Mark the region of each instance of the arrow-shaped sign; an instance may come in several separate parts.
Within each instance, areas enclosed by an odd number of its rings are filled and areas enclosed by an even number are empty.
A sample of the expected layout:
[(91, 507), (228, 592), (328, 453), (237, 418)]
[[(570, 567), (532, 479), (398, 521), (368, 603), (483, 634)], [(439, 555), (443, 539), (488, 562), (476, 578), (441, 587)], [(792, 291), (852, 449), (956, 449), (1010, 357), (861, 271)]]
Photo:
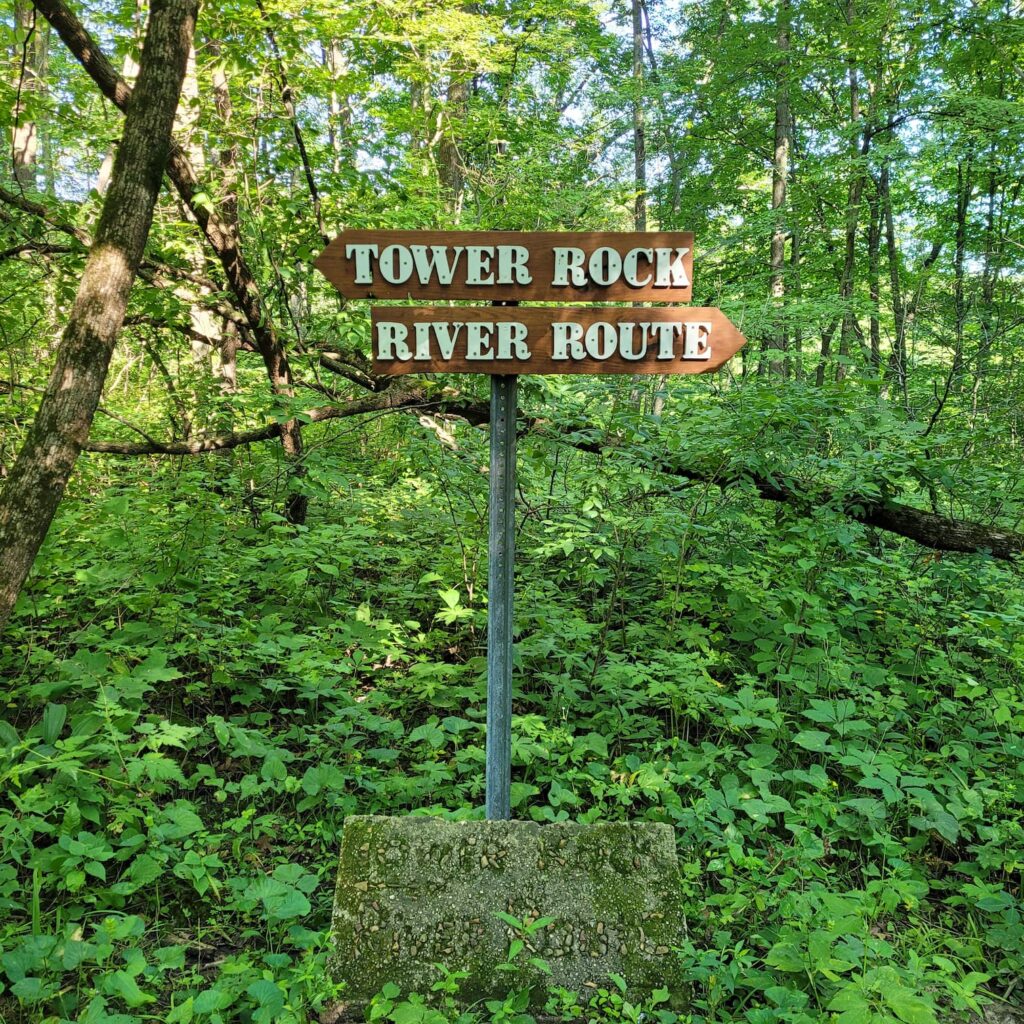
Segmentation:
[(376, 307), (372, 309), (373, 369), (378, 374), (455, 372), (498, 374), (605, 374), (609, 373), (658, 374), (702, 373), (716, 370), (745, 344), (745, 338), (719, 309), (706, 307), (658, 308), (590, 308), (416, 307)]

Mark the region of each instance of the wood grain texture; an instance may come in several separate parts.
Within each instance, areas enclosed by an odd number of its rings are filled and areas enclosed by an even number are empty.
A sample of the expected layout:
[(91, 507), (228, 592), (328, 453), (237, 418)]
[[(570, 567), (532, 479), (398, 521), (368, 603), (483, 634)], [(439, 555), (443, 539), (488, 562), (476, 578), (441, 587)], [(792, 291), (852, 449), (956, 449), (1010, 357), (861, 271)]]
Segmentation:
[[(324, 250), (314, 264), (346, 298), (440, 300), (597, 302), (620, 301), (690, 302), (692, 292), (693, 234), (688, 232), (609, 232), (599, 233), (462, 231), (377, 231), (355, 230), (342, 232)], [(616, 281), (602, 286), (591, 279), (588, 265), (583, 266), (587, 284), (553, 285), (556, 269), (554, 248), (578, 247), (588, 256), (605, 246), (613, 250), (622, 260), (631, 250), (687, 250), (681, 261), (682, 273), (675, 273), (677, 284), (657, 287), (658, 257), (650, 261), (644, 256), (635, 257), (632, 276), (636, 281), (652, 280), (640, 286), (630, 285), (621, 274)], [(376, 245), (378, 258), (388, 246), (445, 246), (452, 257), (455, 247), (463, 247), (450, 284), (439, 284), (436, 274), (431, 274), (427, 283), (421, 283), (415, 269), (406, 282), (394, 285), (382, 277), (376, 256), (371, 260), (373, 283), (356, 283), (356, 260), (346, 255), (349, 245)], [(513, 270), (506, 274), (513, 283), (473, 284), (466, 282), (471, 262), (468, 247), (520, 246), (530, 251), (526, 265), (532, 281), (522, 284)], [(482, 276), (500, 277), (496, 257)]]
[[(706, 307), (672, 309), (664, 308), (582, 307), (554, 308), (397, 306), (372, 308), (373, 369), (376, 374), (439, 373), (538, 374), (588, 373), (679, 374), (715, 371), (745, 344), (745, 338), (719, 309)], [(578, 323), (584, 332), (595, 324), (610, 324), (613, 329), (597, 329), (592, 340), (594, 351), (610, 349), (613, 334), (630, 339), (632, 354), (639, 354), (646, 338), (646, 350), (641, 358), (627, 359), (619, 347), (606, 358), (595, 358), (586, 348), (586, 333), (574, 350), (584, 349), (583, 358), (556, 358), (556, 324)], [(477, 352), (491, 351), (495, 358), (469, 359), (466, 354), (472, 345), (469, 325), (521, 324), (526, 332), (522, 339), (530, 358), (516, 358), (523, 350), (508, 339), (523, 332), (506, 328), (506, 351), (512, 358), (498, 358), (500, 343), (496, 325), (477, 346)], [(710, 351), (708, 358), (684, 358), (687, 325), (710, 324), (710, 331), (698, 330), (701, 343), (706, 338)], [(441, 343), (433, 329), (416, 325), (449, 324), (448, 337), (455, 339), (448, 359), (441, 353)], [(402, 330), (383, 327), (384, 354), (398, 353), (400, 358), (381, 358), (382, 325), (398, 324), (407, 332), (400, 344), (388, 347), (387, 339)], [(679, 325), (671, 337), (672, 358), (658, 358), (666, 350), (660, 339), (666, 336), (656, 325)], [(425, 358), (416, 358), (417, 333), (426, 340)], [(401, 358), (402, 343), (415, 357)], [(565, 345), (565, 353), (571, 353), (573, 346)], [(636, 325), (632, 332), (622, 325)]]

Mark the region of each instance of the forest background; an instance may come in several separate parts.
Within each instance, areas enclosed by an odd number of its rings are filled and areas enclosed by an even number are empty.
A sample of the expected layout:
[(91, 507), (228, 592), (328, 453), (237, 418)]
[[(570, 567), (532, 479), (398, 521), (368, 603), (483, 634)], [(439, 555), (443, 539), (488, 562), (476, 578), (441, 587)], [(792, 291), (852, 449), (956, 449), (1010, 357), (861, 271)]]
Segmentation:
[[(586, 1007), (553, 993), (549, 1013), (566, 1019), (875, 1024), (947, 1022), (1023, 998), (1024, 585), (1020, 576), (1024, 285), (1024, 23), (1016, 0), (732, 0), (599, 2), (382, 0), (334, 5), (252, 0), (201, 9), (174, 126), (175, 147), (90, 436), (0, 645), (5, 704), (0, 722), (0, 1021), (330, 1021), (343, 994), (325, 972), (333, 873), (344, 816), (353, 813), (479, 815), (482, 804), (488, 381), (480, 376), (377, 379), (368, 371), (368, 304), (343, 301), (310, 266), (326, 239), (343, 227), (695, 231), (694, 303), (722, 307), (750, 342), (718, 376), (698, 378), (524, 378), (520, 390), (514, 813), (537, 821), (639, 819), (672, 823), (679, 839), (689, 939), (678, 953), (693, 989), (681, 1015), (611, 979)], [(105, 200), (146, 25), (145, 4), (16, 2), (2, 13), (0, 201), (0, 476), (9, 481), (58, 351)], [(455, 1020), (456, 977), (431, 993), (383, 992), (371, 1013), (399, 1024)], [(516, 992), (461, 1019), (527, 1020)]]

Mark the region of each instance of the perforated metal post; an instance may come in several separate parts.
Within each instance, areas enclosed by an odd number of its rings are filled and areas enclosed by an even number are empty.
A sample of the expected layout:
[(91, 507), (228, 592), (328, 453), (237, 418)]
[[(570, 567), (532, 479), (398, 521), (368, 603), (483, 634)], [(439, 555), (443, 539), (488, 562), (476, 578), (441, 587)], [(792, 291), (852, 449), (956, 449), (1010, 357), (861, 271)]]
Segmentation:
[(491, 377), (490, 453), (488, 619), (486, 768), (486, 818), (493, 819), (510, 819), (512, 684), (512, 668), (515, 524), (514, 508), (516, 453), (517, 375)]

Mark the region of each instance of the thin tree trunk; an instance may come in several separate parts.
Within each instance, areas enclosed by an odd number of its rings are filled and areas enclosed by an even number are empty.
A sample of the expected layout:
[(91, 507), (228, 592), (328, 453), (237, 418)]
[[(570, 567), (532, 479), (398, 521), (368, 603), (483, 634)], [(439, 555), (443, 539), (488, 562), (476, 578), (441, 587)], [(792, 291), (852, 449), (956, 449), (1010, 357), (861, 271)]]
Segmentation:
[(964, 362), (964, 335), (967, 311), (964, 286), (964, 266), (966, 254), (967, 214), (972, 192), (972, 159), (969, 154), (967, 160), (957, 162), (956, 220), (955, 234), (954, 269), (954, 312), (955, 320), (953, 361), (951, 371), (951, 380), (956, 388), (962, 388), (963, 383), (962, 378)]
[(453, 72), (448, 85), (447, 100), (443, 114), (444, 122), (439, 128), (440, 136), (437, 148), (437, 163), (440, 182), (449, 197), (454, 218), (458, 221), (462, 210), (465, 188), (465, 170), (455, 133), (456, 126), (464, 120), (467, 111), (469, 96), (469, 83), (459, 77), (457, 72)]
[[(146, 22), (145, 12), (142, 7), (143, 0), (135, 0), (134, 35), (133, 44), (129, 45), (122, 63), (122, 78), (130, 88), (134, 87), (140, 69), (134, 57), (140, 51)], [(97, 177), (96, 189), (100, 196), (104, 196), (109, 186), (116, 153), (116, 144), (111, 144), (106, 152)]]
[(295, 94), (287, 76), (285, 64), (275, 35), (267, 18), (262, 0), (257, 0), (257, 6), (266, 23), (265, 32), (278, 68), (278, 75), (282, 104), (292, 125), (293, 134), (309, 192), (316, 223), (323, 242), (327, 244), (329, 240), (324, 222), (319, 191), (299, 120)]
[(138, 84), (126, 118), (110, 188), (53, 371), (26, 440), (0, 496), (0, 630), (6, 622), (52, 520), (80, 450), (87, 440), (148, 234), (170, 144), (171, 131), (195, 24), (197, 0), (153, 0)]
[(39, 136), (36, 122), (29, 117), (27, 107), (28, 97), (45, 89), (48, 54), (48, 26), (38, 23), (31, 3), (27, 0), (15, 0), (14, 8), (16, 52), (14, 56), (15, 75), (13, 83), (15, 98), (11, 144), (14, 179), (24, 188), (35, 189)]
[(786, 233), (784, 212), (790, 157), (790, 107), (788, 82), (790, 38), (790, 0), (778, 0), (776, 15), (776, 46), (779, 56), (776, 84), (774, 142), (771, 203), (774, 219), (770, 250), (771, 273), (770, 294), (776, 319), (773, 328), (773, 336), (769, 338), (766, 347), (771, 350), (767, 369), (771, 375), (780, 375), (786, 370), (782, 355), (788, 347), (788, 341), (784, 307), (785, 297), (785, 247)]
[[(847, 201), (844, 263), (840, 284), (840, 300), (842, 307), (842, 323), (840, 335), (840, 362), (836, 369), (836, 380), (842, 380), (845, 376), (853, 338), (856, 332), (856, 320), (853, 305), (857, 237), (860, 217), (860, 207), (865, 175), (857, 158), (866, 156), (869, 143), (869, 135), (865, 129), (860, 143), (857, 127), (861, 119), (860, 85), (857, 67), (851, 56), (848, 73), (850, 106), (852, 172)], [(856, 19), (856, 0), (849, 0), (847, 11), (848, 22), (853, 25)]]
[(868, 243), (868, 273), (869, 295), (871, 304), (870, 319), (870, 357), (872, 366), (876, 372), (881, 365), (879, 304), (880, 296), (879, 273), (881, 228), (879, 195), (876, 187), (869, 199), (869, 207), (870, 213)]
[[(220, 193), (221, 197), (220, 208), (225, 222), (231, 225), (238, 236), (238, 145), (230, 140), (220, 151), (218, 159), (221, 172)], [(226, 322), (220, 336), (221, 347), (218, 371), (223, 394), (230, 395), (237, 391), (237, 352), (240, 342), (237, 325)], [(233, 109), (226, 71), (223, 63), (217, 62), (212, 73), (212, 82), (215, 106), (224, 136), (230, 138)], [(213, 40), (207, 40), (207, 49), (215, 57), (220, 55), (220, 44)], [(225, 421), (227, 426), (231, 426), (231, 416), (228, 410)]]
[(891, 300), (894, 322), (894, 337), (889, 363), (889, 375), (901, 394), (905, 410), (909, 411), (909, 401), (907, 375), (906, 314), (904, 305), (898, 251), (896, 241), (890, 189), (890, 170), (888, 158), (883, 163), (879, 174), (878, 191), (881, 216), (884, 223)]
[[(994, 342), (996, 317), (994, 305), (995, 287), (998, 276), (995, 239), (996, 217), (997, 173), (993, 166), (988, 173), (984, 260), (982, 274), (981, 306), (979, 319), (980, 323), (980, 340), (977, 354), (971, 401), (972, 417), (977, 415), (981, 383), (987, 372), (990, 353)], [(989, 159), (995, 161), (994, 144)]]
[[(794, 226), (791, 235), (791, 244), (790, 263), (793, 294), (799, 300), (802, 293), (800, 231)], [(793, 327), (791, 354), (794, 374), (797, 380), (804, 380), (803, 353), (803, 328), (798, 314)]]
[(346, 57), (340, 40), (332, 37), (329, 47), (322, 47), (323, 61), (330, 74), (332, 84), (329, 96), (328, 136), (333, 155), (332, 162), (332, 172), (337, 175), (341, 171), (343, 153), (346, 149), (352, 125), (352, 107), (347, 94), (344, 92), (343, 81), (347, 67)]
[[(188, 304), (191, 330), (189, 344), (197, 379), (191, 395), (192, 408), (185, 424), (190, 427), (196, 424), (204, 431), (211, 425), (204, 415), (206, 381), (212, 372), (211, 357), (214, 350), (220, 348), (221, 322), (208, 305), (207, 300), (211, 293), (210, 288), (184, 284), (175, 291)], [(174, 128), (174, 136), (184, 148), (193, 167), (201, 174), (206, 170), (206, 156), (198, 130), (199, 122), (199, 86), (196, 67), (196, 56), (194, 46), (190, 51)], [(191, 241), (185, 254), (185, 258), (197, 278), (205, 275), (206, 259), (201, 237)], [(185, 219), (195, 221), (187, 207), (184, 211)]]
[(635, 190), (634, 211), (635, 231), (647, 231), (647, 170), (645, 124), (645, 115), (643, 103), (644, 85), (644, 41), (642, 0), (632, 0), (632, 67), (633, 89), (634, 183)]
[(886, 239), (886, 247), (894, 325), (893, 347), (889, 362), (888, 375), (900, 392), (905, 411), (912, 417), (913, 413), (909, 398), (907, 341), (909, 329), (925, 286), (929, 272), (940, 256), (944, 244), (941, 240), (933, 243), (932, 248), (922, 264), (918, 286), (908, 301), (904, 298), (902, 286), (891, 199), (889, 162), (884, 161), (881, 169), (878, 186), (879, 198)]
[[(96, 190), (100, 196), (105, 196), (110, 183), (116, 152), (116, 144), (111, 144), (107, 150), (97, 175)], [(122, 78), (133, 89), (139, 72), (139, 67), (130, 50), (125, 56), (122, 65)]]

